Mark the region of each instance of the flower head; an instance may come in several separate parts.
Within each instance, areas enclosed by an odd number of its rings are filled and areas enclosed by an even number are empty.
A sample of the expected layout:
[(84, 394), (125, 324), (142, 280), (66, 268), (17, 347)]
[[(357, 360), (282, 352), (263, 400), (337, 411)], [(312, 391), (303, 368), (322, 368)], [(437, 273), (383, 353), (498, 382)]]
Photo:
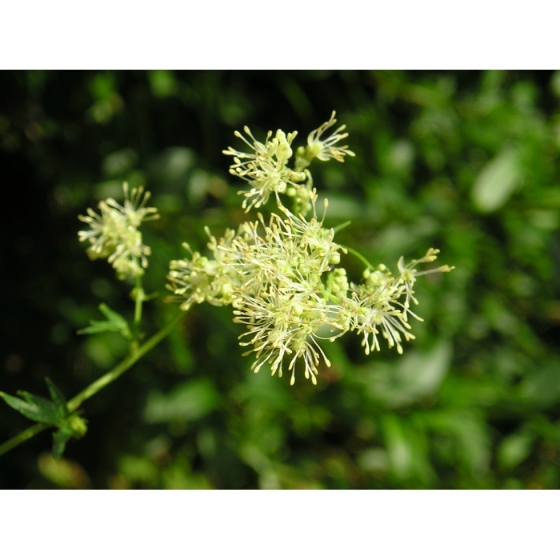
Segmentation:
[(344, 162), (344, 156), (356, 156), (353, 152), (348, 149), (348, 146), (334, 146), (341, 140), (347, 137), (349, 133), (342, 133), (346, 125), (342, 125), (327, 138), (323, 140), (320, 139), (323, 133), (337, 122), (335, 118), (336, 113), (334, 110), (329, 120), (318, 128), (309, 134), (307, 140), (308, 144), (307, 149), (308, 154), (322, 161), (327, 161), (330, 159), (334, 159), (340, 162)]
[(144, 192), (143, 187), (129, 191), (126, 181), (123, 186), (125, 200), (123, 206), (110, 197), (99, 203), (100, 214), (95, 213), (91, 208), (87, 209), (87, 216), (78, 216), (79, 219), (89, 225), (90, 229), (78, 231), (79, 241), (89, 240), (90, 245), (87, 250), (87, 254), (92, 260), (100, 258), (107, 258), (109, 263), (116, 269), (118, 276), (122, 279), (128, 276), (134, 277), (143, 274), (143, 270), (148, 264), (146, 257), (150, 255), (150, 248), (142, 243), (142, 236), (138, 229), (142, 222), (159, 218), (156, 208), (145, 206), (150, 196), (150, 192)]
[(176, 294), (172, 299), (181, 302), (180, 309), (187, 310), (195, 303), (201, 303), (205, 301), (217, 306), (231, 304), (233, 300), (233, 295), (238, 286), (240, 279), (233, 265), (235, 261), (235, 254), (230, 251), (236, 233), (232, 230), (227, 230), (219, 242), (211, 234), (207, 227), (206, 231), (210, 239), (208, 246), (214, 253), (214, 259), (209, 259), (198, 252), (192, 252), (189, 245), (185, 242), (183, 246), (191, 253), (191, 258), (171, 261), (168, 278), (171, 283), (166, 287)]
[(276, 285), (270, 285), (269, 290), (254, 297), (246, 297), (234, 303), (234, 322), (246, 324), (248, 331), (239, 338), (251, 337), (248, 341), (240, 342), (241, 346), (253, 345), (254, 349), (247, 353), (255, 352), (256, 358), (252, 366), (253, 371), (258, 372), (264, 363), (270, 363), (272, 376), (277, 372), (281, 378), (284, 357), (289, 357), (288, 370), (292, 372), (290, 384), (295, 383), (295, 365), (298, 358), (303, 358), (305, 378), (315, 383), (321, 356), (329, 367), (329, 361), (317, 342), (317, 332), (325, 324), (328, 307), (325, 301), (309, 287), (292, 282), (288, 288), (280, 288)]
[[(261, 207), (274, 195), (280, 213), (271, 213), (268, 221), (258, 212), (258, 220), (241, 224), (237, 232), (229, 229), (219, 242), (208, 232), (213, 260), (191, 251), (191, 258), (171, 262), (168, 287), (181, 302), (181, 309), (188, 309), (192, 304), (206, 301), (214, 305), (233, 305), (234, 322), (245, 325), (247, 330), (240, 337), (240, 345), (251, 347), (246, 354), (254, 354), (253, 371), (258, 372), (266, 362), (270, 365), (272, 375), (281, 376), (286, 363), (291, 376), (290, 383), (294, 384), (296, 364), (303, 361), (305, 376), (316, 385), (321, 358), (328, 367), (330, 363), (319, 344), (319, 339), (333, 340), (352, 330), (362, 336), (366, 354), (380, 349), (379, 338), (385, 338), (389, 346), (403, 352), (402, 341), (415, 338), (410, 332), (409, 315), (422, 320), (410, 310), (411, 303), (416, 303), (413, 287), (419, 275), (452, 270), (446, 266), (423, 272), (416, 271), (416, 264), (434, 262), (438, 251), (430, 249), (424, 257), (405, 265), (402, 257), (398, 263), (398, 272), (395, 276), (382, 264), (375, 268), (368, 263), (363, 282), (357, 285), (350, 282), (345, 269), (340, 266), (342, 254), (352, 253), (367, 263), (359, 253), (334, 242), (335, 230), (324, 227), (324, 217), (318, 220), (315, 206), (317, 195), (308, 167), (313, 159), (344, 161), (344, 156), (355, 156), (347, 147), (337, 144), (348, 136), (342, 125), (324, 140), (322, 135), (336, 123), (334, 111), (330, 119), (309, 135), (307, 147), (297, 148), (294, 169), (287, 165), (293, 154), (291, 145), (297, 133), (269, 132), (264, 142), (257, 142), (248, 127), (244, 128), (246, 136), (236, 133), (250, 148), (250, 152), (240, 152), (230, 147), (224, 153), (235, 158), (229, 172), (250, 183), (250, 191), (241, 191), (245, 197), (242, 206), (246, 211)], [(293, 201), (293, 211), (287, 210), (279, 196), (284, 194)]]
[(292, 156), (291, 144), (298, 132), (292, 132), (287, 135), (279, 129), (273, 137), (270, 131), (265, 140), (264, 144), (256, 140), (247, 126), (243, 129), (251, 141), (248, 140), (236, 130), (235, 135), (242, 139), (251, 149), (253, 153), (240, 152), (230, 147), (222, 153), (234, 156), (234, 164), (230, 166), (230, 173), (249, 182), (251, 188), (248, 192), (240, 191), (246, 198), (241, 206), (248, 211), (253, 207), (258, 208), (267, 202), (271, 194), (275, 194), (278, 199), (278, 194), (285, 193), (288, 185), (297, 186), (297, 182), (303, 181), (307, 176), (303, 173), (296, 173), (287, 166), (287, 162)]

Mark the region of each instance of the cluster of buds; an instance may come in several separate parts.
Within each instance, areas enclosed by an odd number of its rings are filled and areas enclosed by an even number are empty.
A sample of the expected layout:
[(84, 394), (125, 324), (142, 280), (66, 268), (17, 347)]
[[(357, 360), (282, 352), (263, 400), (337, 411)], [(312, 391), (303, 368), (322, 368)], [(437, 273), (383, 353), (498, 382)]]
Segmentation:
[(124, 194), (124, 201), (123, 206), (110, 197), (98, 204), (100, 214), (95, 213), (91, 208), (87, 208), (87, 216), (79, 216), (80, 220), (88, 225), (90, 229), (80, 231), (78, 235), (80, 241), (89, 241), (90, 245), (86, 251), (91, 260), (103, 258), (108, 260), (116, 270), (118, 276), (121, 280), (130, 277), (134, 278), (143, 274), (144, 270), (148, 265), (147, 257), (151, 253), (150, 248), (142, 243), (142, 235), (139, 229), (142, 222), (159, 218), (156, 208), (145, 206), (150, 196), (150, 192), (144, 192), (143, 187), (129, 191), (126, 181), (123, 186)]
[[(419, 264), (433, 262), (437, 257), (438, 250), (430, 249), (424, 257), (405, 265), (402, 257), (398, 264), (398, 273), (395, 277), (384, 265), (366, 267), (362, 284), (349, 283), (345, 269), (339, 266), (346, 248), (334, 242), (335, 231), (323, 226), (325, 215), (319, 220), (316, 213), (317, 196), (308, 167), (312, 159), (344, 161), (344, 156), (355, 155), (345, 146), (337, 146), (338, 142), (347, 136), (342, 125), (327, 139), (321, 140), (322, 134), (336, 122), (334, 111), (331, 119), (309, 135), (307, 147), (297, 148), (294, 169), (287, 166), (293, 154), (291, 145), (297, 133), (269, 132), (264, 143), (257, 141), (246, 126), (245, 131), (252, 142), (236, 132), (253, 150), (249, 154), (230, 148), (223, 153), (235, 157), (230, 173), (249, 182), (250, 191), (241, 191), (245, 198), (243, 205), (246, 211), (263, 206), (273, 194), (280, 213), (272, 213), (267, 221), (259, 212), (257, 221), (241, 223), (237, 231), (228, 230), (219, 241), (208, 232), (213, 259), (191, 251), (191, 258), (171, 261), (168, 287), (184, 311), (195, 303), (207, 302), (216, 305), (233, 305), (234, 322), (244, 324), (248, 330), (240, 337), (240, 345), (252, 347), (246, 354), (256, 353), (252, 369), (256, 372), (267, 362), (273, 374), (282, 376), (285, 361), (294, 384), (296, 364), (303, 361), (305, 377), (316, 384), (321, 360), (330, 365), (318, 341), (322, 339), (333, 340), (349, 331), (362, 335), (366, 353), (380, 349), (379, 337), (386, 339), (389, 346), (402, 353), (402, 341), (414, 338), (410, 332), (409, 315), (422, 320), (410, 310), (410, 303), (417, 303), (412, 289), (419, 275), (452, 270), (447, 265), (419, 273), (414, 267)], [(292, 199), (294, 210), (290, 211), (284, 206), (280, 194)], [(305, 218), (310, 211), (313, 217)]]

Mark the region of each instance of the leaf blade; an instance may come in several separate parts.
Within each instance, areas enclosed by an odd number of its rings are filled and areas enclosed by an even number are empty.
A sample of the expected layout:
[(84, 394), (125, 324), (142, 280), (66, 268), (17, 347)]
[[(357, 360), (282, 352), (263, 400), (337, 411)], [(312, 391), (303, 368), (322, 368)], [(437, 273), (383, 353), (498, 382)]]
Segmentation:
[(11, 407), (27, 418), (33, 421), (45, 424), (55, 424), (61, 420), (54, 404), (47, 400), (30, 394), (25, 392), (20, 393), (25, 400), (0, 392), (0, 397)]

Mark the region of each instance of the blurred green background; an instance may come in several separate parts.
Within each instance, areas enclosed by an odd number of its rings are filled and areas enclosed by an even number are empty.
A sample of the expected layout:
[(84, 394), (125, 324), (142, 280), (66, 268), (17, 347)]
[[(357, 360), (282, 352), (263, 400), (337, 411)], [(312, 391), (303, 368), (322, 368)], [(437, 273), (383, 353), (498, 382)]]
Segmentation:
[[(386, 349), (366, 357), (354, 333), (324, 347), (333, 367), (321, 369), (318, 387), (301, 378), (290, 388), (288, 379), (253, 373), (236, 340), (243, 328), (232, 323), (231, 308), (194, 307), (181, 327), (123, 377), (82, 406), (90, 427), (85, 439), (70, 442), (62, 461), (50, 458), (51, 433), (45, 432), (0, 458), (0, 488), (303, 488), (348, 489), (403, 488), (558, 488), (560, 484), (560, 127), (560, 74), (552, 72), (162, 71), (28, 72), (0, 72), (0, 168), (2, 172), (0, 390), (13, 394), (18, 388), (46, 396), (45, 376), (51, 376), (69, 398), (108, 370), (127, 350), (115, 335), (79, 336), (75, 332), (100, 316), (97, 306), (102, 302), (131, 318), (130, 286), (116, 280), (113, 269), (104, 261), (89, 262), (77, 238), (77, 216), (106, 196), (119, 196), (123, 180), (148, 187), (163, 218), (142, 228), (153, 253), (144, 286), (161, 296), (145, 305), (146, 331), (152, 334), (174, 310), (162, 302), (169, 259), (184, 257), (181, 241), (203, 250), (206, 224), (216, 234), (245, 220), (236, 191), (243, 185), (228, 174), (229, 159), (220, 152), (230, 145), (240, 147), (232, 132), (247, 124), (259, 139), (269, 130), (299, 131), (296, 147), (336, 109), (339, 122), (346, 124), (355, 158), (312, 166), (316, 188), (329, 199), (328, 227), (352, 220), (336, 239), (395, 269), (397, 259), (421, 257), (430, 246), (441, 249), (441, 263), (457, 267), (451, 274), (422, 277), (417, 284), (418, 312), (425, 322), (412, 324), (416, 340), (407, 344), (403, 357)], [(5, 441), (30, 423), (0, 402), (0, 440)], [(355, 281), (361, 273), (360, 262), (348, 258), (344, 263)]]

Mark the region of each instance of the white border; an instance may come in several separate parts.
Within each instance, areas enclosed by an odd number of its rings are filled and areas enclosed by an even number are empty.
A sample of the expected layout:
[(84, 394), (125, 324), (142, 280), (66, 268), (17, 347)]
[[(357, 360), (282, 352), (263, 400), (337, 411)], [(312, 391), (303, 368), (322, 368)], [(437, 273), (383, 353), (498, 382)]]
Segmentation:
[(2, 553), (5, 558), (31, 558), (40, 553), (41, 557), (63, 558), (78, 552), (81, 558), (214, 558), (301, 558), (381, 558), (419, 558), (465, 560), (475, 558), (547, 558), (558, 549), (557, 531), (558, 492), (547, 491), (120, 491), (5, 491), (1, 493)]
[(529, 4), (474, 0), (468, 3), (456, 3), (440, 0), (382, 2), (378, 0), (348, 0), (340, 2), (254, 0), (242, 2), (181, 2), (166, 0), (133, 3), (120, 0), (98, 0), (89, 4), (66, 0), (21, 0), (17, 2), (4, 2), (0, 10), (0, 69), (147, 69), (160, 68), (183, 69), (387, 69), (551, 69), (560, 67), (560, 50), (557, 46), (557, 25), (552, 3), (537, 0)]

